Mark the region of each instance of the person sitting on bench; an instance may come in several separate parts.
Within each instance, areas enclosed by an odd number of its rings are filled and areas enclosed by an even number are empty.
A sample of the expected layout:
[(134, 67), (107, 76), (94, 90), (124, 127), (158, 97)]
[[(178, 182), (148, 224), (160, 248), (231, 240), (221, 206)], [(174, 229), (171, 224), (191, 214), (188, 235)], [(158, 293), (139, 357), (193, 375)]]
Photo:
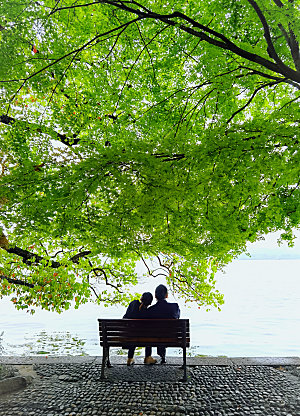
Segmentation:
[[(179, 307), (177, 303), (168, 303), (166, 300), (168, 296), (168, 292), (167, 287), (161, 284), (156, 288), (155, 292), (155, 296), (157, 300), (156, 304), (148, 308), (146, 312), (146, 318), (150, 318), (155, 319), (160, 318), (179, 319), (180, 315), (180, 311)], [(157, 348), (157, 352), (161, 359), (161, 364), (166, 364), (166, 347), (162, 346)]]
[[(151, 305), (153, 299), (153, 295), (149, 292), (145, 292), (142, 296), (140, 301), (138, 300), (133, 300), (129, 305), (125, 314), (122, 318), (131, 319), (143, 319), (147, 317), (147, 309), (149, 305)], [(149, 346), (145, 348), (145, 355), (144, 364), (154, 364), (158, 361), (151, 356), (152, 348)], [(133, 360), (135, 348), (133, 345), (128, 348), (128, 354), (127, 365), (129, 366), (134, 364), (134, 358)]]

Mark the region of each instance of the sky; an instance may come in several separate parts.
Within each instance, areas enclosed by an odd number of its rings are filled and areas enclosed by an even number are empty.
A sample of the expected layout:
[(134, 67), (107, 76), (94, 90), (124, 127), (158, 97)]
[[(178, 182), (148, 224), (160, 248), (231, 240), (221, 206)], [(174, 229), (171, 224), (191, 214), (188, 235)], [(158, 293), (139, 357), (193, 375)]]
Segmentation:
[(295, 234), (296, 238), (294, 242), (294, 247), (288, 247), (287, 243), (282, 243), (279, 247), (277, 241), (280, 236), (280, 232), (272, 233), (269, 234), (264, 237), (264, 240), (258, 241), (254, 243), (248, 243), (247, 247), (248, 249), (248, 253), (252, 256), (250, 257), (243, 253), (239, 258), (241, 260), (247, 260), (252, 259), (252, 260), (275, 259), (280, 259), (284, 260), (293, 259), (300, 259), (300, 231), (295, 230)]

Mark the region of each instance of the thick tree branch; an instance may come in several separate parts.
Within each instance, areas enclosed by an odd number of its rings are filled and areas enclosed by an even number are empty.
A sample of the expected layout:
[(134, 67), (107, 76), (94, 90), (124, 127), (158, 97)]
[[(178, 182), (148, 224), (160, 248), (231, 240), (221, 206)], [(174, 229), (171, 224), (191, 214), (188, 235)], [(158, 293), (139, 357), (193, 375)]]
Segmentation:
[[(298, 42), (294, 32), (291, 28), (291, 24), (290, 23), (288, 24), (289, 28), (289, 34), (287, 31), (281, 23), (278, 26), (283, 34), (290, 49), (293, 60), (297, 71), (300, 71), (300, 55), (299, 42)], [(284, 4), (280, 1), (282, 0), (273, 0), (276, 5), (280, 8), (284, 8)]]
[[(188, 33), (221, 49), (230, 51), (239, 56), (262, 66), (267, 69), (282, 75), (287, 78), (300, 84), (300, 73), (282, 63), (279, 57), (275, 63), (263, 57), (245, 50), (236, 45), (225, 36), (219, 32), (215, 31), (180, 12), (176, 12), (169, 14), (160, 14), (133, 8), (128, 6), (127, 3), (139, 5), (137, 4), (139, 3), (108, 0), (99, 0), (99, 3), (109, 4), (117, 8), (137, 15), (141, 19), (152, 19), (161, 21), (171, 26), (175, 26)], [(193, 27), (186, 26), (182, 24), (178, 25), (176, 18), (182, 19), (191, 25)], [(268, 45), (269, 48), (270, 46), (275, 59), (274, 51), (277, 57), (277, 55), (273, 45), (272, 42)], [(200, 31), (194, 29), (200, 29)]]
[(21, 123), (22, 123), (22, 127), (26, 130), (28, 130), (32, 129), (39, 133), (43, 133), (48, 135), (64, 144), (68, 146), (73, 146), (78, 144), (80, 140), (75, 133), (74, 135), (73, 133), (73, 139), (72, 137), (68, 137), (66, 134), (62, 134), (57, 132), (56, 131), (46, 127), (40, 126), (37, 124), (25, 122), (23, 120), (19, 120), (5, 114), (4, 115), (0, 115), (0, 123), (8, 125), (12, 125), (16, 123), (16, 122)]
[(285, 5), (280, 1), (282, 0), (273, 0), (275, 4), (279, 7), (283, 7)]
[(270, 57), (275, 60), (279, 66), (284, 66), (284, 65), (282, 61), (279, 57), (276, 51), (271, 38), (270, 30), (265, 17), (255, 0), (247, 0), (250, 5), (252, 6), (259, 18), (262, 24), (264, 31), (264, 36), (266, 40), (268, 47), (268, 52)]
[[(19, 247), (15, 246), (16, 247), (10, 247), (6, 249), (5, 249), (8, 253), (13, 254), (15, 254), (23, 259), (22, 261), (27, 265), (40, 264), (45, 260), (43, 257), (23, 249)], [(52, 268), (58, 268), (62, 265), (60, 263), (52, 260), (51, 261), (50, 259), (49, 264)]]
[(7, 280), (10, 284), (14, 284), (24, 286), (29, 288), (33, 288), (34, 286), (34, 284), (28, 283), (22, 280), (18, 279), (13, 279), (9, 277), (4, 275), (0, 275), (0, 280)]
[(88, 251), (85, 251), (78, 253), (69, 259), (71, 261), (74, 263), (78, 263), (80, 258), (88, 256), (90, 253), (91, 255), (91, 251), (87, 250)]
[(300, 55), (299, 42), (298, 42), (294, 33), (290, 28), (289, 32), (289, 36), (288, 34), (284, 28), (283, 25), (280, 24), (278, 25), (284, 36), (290, 49), (293, 60), (297, 71), (300, 71)]
[[(47, 260), (50, 267), (55, 269), (61, 267), (62, 265), (61, 263), (53, 260), (49, 260), (44, 258), (41, 256), (16, 246), (14, 247), (9, 247), (2, 246), (1, 248), (11, 254), (15, 254), (20, 257), (22, 258), (23, 263), (30, 266), (36, 264), (40, 264), (44, 261)], [(74, 262), (72, 263), (78, 264), (80, 258), (87, 257), (92, 252), (89, 250), (85, 250), (87, 251), (80, 252), (73, 256), (69, 258), (69, 261)]]
[(162, 158), (163, 160), (163, 162), (169, 161), (173, 161), (180, 160), (186, 157), (187, 156), (183, 153), (179, 154), (172, 154), (160, 153), (162, 154), (157, 153), (155, 154), (151, 154), (156, 158)]
[(240, 68), (244, 68), (249, 70), (248, 74), (236, 76), (238, 78), (250, 75), (257, 75), (261, 76), (265, 78), (287, 83), (298, 89), (300, 89), (299, 84), (286, 78), (279, 77), (270, 75), (265, 73), (261, 71), (255, 70), (252, 68), (245, 66), (240, 66)]

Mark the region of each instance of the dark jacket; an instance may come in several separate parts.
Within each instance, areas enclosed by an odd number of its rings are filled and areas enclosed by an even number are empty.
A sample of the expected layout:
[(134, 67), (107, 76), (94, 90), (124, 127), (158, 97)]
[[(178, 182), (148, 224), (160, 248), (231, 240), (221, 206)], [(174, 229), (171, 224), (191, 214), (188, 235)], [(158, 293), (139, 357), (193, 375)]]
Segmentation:
[(129, 305), (123, 318), (130, 319), (142, 319), (146, 317), (146, 314), (147, 310), (143, 308), (140, 311), (139, 308), (141, 304), (142, 303), (138, 300), (133, 300)]
[(179, 307), (177, 303), (169, 303), (165, 300), (158, 300), (156, 304), (148, 308), (146, 312), (146, 317), (149, 318), (162, 318), (179, 319), (180, 315), (180, 311)]

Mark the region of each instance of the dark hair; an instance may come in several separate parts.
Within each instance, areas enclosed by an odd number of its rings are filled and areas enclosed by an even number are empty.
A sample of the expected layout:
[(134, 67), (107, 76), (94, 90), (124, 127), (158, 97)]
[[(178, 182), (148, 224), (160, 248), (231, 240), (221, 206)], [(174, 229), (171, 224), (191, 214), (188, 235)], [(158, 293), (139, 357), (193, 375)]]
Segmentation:
[(166, 286), (162, 285), (157, 286), (156, 290), (155, 291), (155, 296), (157, 300), (163, 300), (167, 297), (168, 291), (166, 287)]
[(152, 303), (153, 297), (153, 295), (149, 292), (145, 292), (142, 294), (141, 301), (142, 302), (144, 306), (148, 306)]

